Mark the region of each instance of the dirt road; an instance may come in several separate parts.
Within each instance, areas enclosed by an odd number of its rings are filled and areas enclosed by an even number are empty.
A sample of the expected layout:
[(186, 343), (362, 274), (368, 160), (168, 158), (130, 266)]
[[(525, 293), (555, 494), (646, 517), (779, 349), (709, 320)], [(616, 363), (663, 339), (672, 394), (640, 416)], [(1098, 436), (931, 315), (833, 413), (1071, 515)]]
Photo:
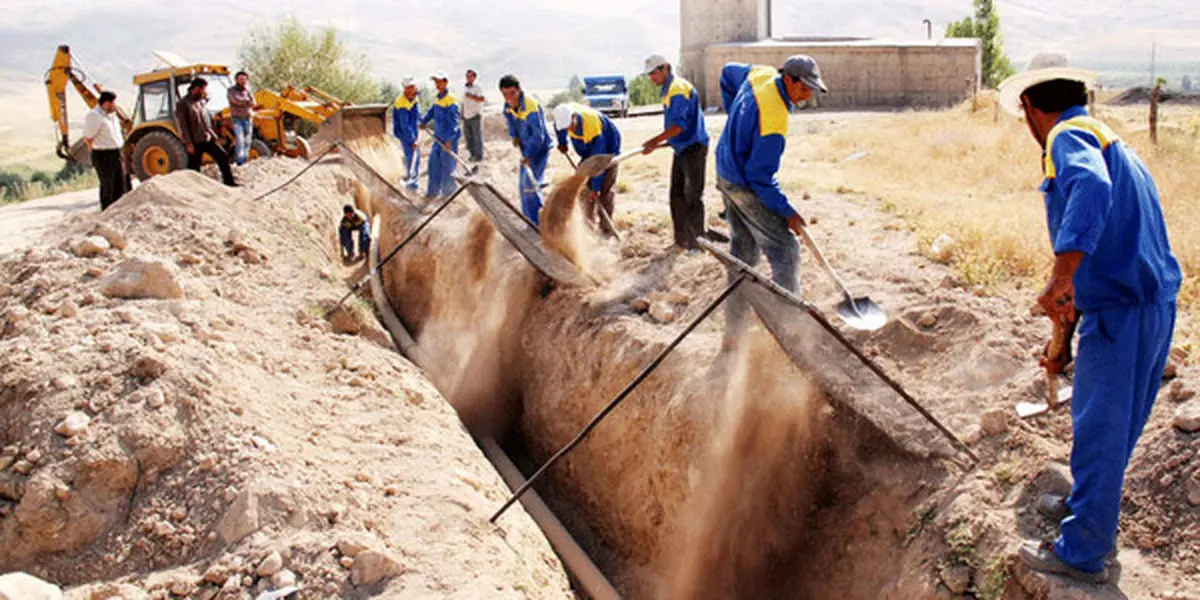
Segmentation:
[(37, 199), (15, 204), (0, 206), (0, 256), (19, 248), (27, 246), (67, 215), (98, 210), (97, 189), (88, 189)]

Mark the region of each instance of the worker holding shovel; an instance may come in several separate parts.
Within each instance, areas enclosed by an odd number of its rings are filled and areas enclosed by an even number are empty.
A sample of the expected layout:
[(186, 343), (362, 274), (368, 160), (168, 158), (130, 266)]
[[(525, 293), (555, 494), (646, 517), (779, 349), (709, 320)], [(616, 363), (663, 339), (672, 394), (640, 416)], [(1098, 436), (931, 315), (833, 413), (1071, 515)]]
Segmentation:
[(540, 103), (535, 99), (525, 95), (516, 76), (509, 74), (501, 78), (499, 86), (506, 103), (505, 115), (509, 133), (514, 145), (520, 149), (522, 158), (519, 177), (522, 211), (527, 218), (537, 226), (540, 222), (539, 216), (542, 206), (542, 196), (541, 187), (553, 142), (546, 125), (546, 117)]
[[(1079, 318), (1079, 336), (1072, 404), (1073, 444), (1069, 461), (1074, 483), (1069, 497), (1043, 497), (1038, 510), (1061, 521), (1061, 533), (1054, 543), (1027, 542), (1020, 550), (1020, 560), (1033, 569), (1098, 584), (1108, 580), (1107, 557), (1115, 547), (1125, 469), (1150, 413), (1168, 356), (1176, 318), (1176, 299), (1182, 273), (1171, 251), (1158, 193), (1147, 167), (1108, 126), (1088, 114), (1088, 88), (1096, 79), (1092, 72), (1067, 67), (1064, 54), (1036, 54), (1028, 69), (1000, 85), (999, 102), (1010, 113), (1024, 117), (1033, 136), (1042, 148), (1044, 179), (1041, 185), (1055, 259), (1052, 274), (1038, 301), (1055, 325), (1066, 330)], [(1060, 356), (1044, 356), (1044, 363), (1060, 361)]]
[(458, 101), (448, 90), (448, 78), (444, 72), (438, 72), (431, 76), (437, 89), (437, 99), (422, 119), (421, 124), (425, 125), (432, 121), (434, 142), (429, 158), (427, 194), (430, 198), (449, 197), (457, 188), (452, 176), (457, 164), (455, 159), (458, 149), (458, 142), (461, 134)]
[[(564, 103), (555, 108), (553, 114), (559, 151), (570, 158), (567, 143), (568, 138), (582, 161), (594, 155), (619, 155), (621, 150), (621, 134), (608, 117), (589, 107), (574, 103)], [(584, 207), (585, 217), (599, 228), (606, 237), (612, 237), (617, 234), (613, 229), (611, 218), (614, 208), (614, 193), (619, 167), (615, 164), (589, 180)]]
[(405, 180), (409, 189), (414, 190), (418, 189), (417, 179), (419, 171), (420, 153), (418, 142), (419, 129), (421, 118), (418, 102), (418, 90), (416, 79), (410, 75), (402, 80), (402, 94), (397, 97), (393, 104), (393, 133), (403, 147), (406, 167), (406, 175)]
[[(788, 135), (790, 110), (793, 105), (808, 100), (815, 91), (827, 92), (817, 62), (807, 55), (793, 55), (780, 68), (731, 63), (723, 68), (720, 85), (728, 118), (716, 151), (718, 190), (722, 193), (732, 232), (731, 254), (752, 267), (758, 262), (760, 252), (765, 254), (771, 266), (773, 282), (790, 291), (798, 292), (799, 245), (794, 234), (803, 235), (804, 220), (789, 202), (776, 177)], [(727, 350), (734, 345), (746, 326), (747, 303), (739, 293), (726, 302), (726, 332), (724, 346)], [(731, 280), (739, 275), (731, 270)]]

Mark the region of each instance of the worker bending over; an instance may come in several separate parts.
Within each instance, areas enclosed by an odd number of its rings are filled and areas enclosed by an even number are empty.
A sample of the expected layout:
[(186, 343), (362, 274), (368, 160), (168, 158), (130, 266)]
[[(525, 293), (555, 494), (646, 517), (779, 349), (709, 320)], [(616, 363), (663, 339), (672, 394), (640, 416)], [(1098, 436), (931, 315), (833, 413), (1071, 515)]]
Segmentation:
[[(1053, 544), (1028, 542), (1020, 549), (1020, 559), (1033, 569), (1097, 584), (1108, 580), (1107, 556), (1114, 548), (1121, 502), (1124, 472), (1153, 406), (1168, 356), (1176, 318), (1176, 299), (1182, 273), (1171, 250), (1156, 185), (1144, 163), (1108, 126), (1088, 114), (1088, 87), (1096, 78), (1091, 72), (1067, 68), (1064, 54), (1038, 54), (1028, 70), (1007, 80), (1000, 88), (1000, 104), (1012, 114), (1023, 115), (1035, 140), (1042, 147), (1044, 179), (1041, 185), (1055, 259), (1052, 274), (1038, 300), (1056, 326), (1069, 329), (1080, 314), (1078, 348), (1071, 405), (1073, 436), (1070, 464), (1074, 482), (1069, 497), (1046, 497), (1039, 502), (1039, 511), (1061, 518), (1061, 533)], [(1061, 369), (1067, 355), (1042, 357), (1051, 372)]]
[(352, 261), (356, 259), (353, 240), (353, 234), (357, 231), (359, 238), (358, 243), (359, 253), (357, 258), (366, 259), (369, 251), (371, 242), (370, 227), (367, 215), (362, 211), (350, 205), (343, 205), (343, 216), (340, 223), (339, 232), (340, 241), (343, 252), (343, 259)]
[[(582, 161), (594, 155), (618, 155), (621, 150), (621, 137), (619, 131), (608, 117), (589, 107), (574, 103), (565, 103), (556, 107), (553, 113), (559, 151), (565, 155), (569, 153), (567, 142), (568, 138)], [(598, 226), (606, 237), (614, 236), (611, 219), (614, 209), (614, 188), (618, 175), (618, 166), (614, 165), (603, 173), (590, 179), (585, 197), (584, 214), (588, 221)]]
[(415, 191), (418, 187), (417, 179), (419, 171), (420, 153), (418, 145), (419, 130), (421, 119), (418, 102), (418, 90), (416, 81), (414, 77), (408, 76), (402, 80), (402, 92), (395, 100), (393, 104), (393, 132), (403, 148), (405, 158), (407, 187)]
[(539, 216), (542, 205), (541, 186), (553, 141), (546, 125), (546, 117), (539, 102), (523, 93), (519, 80), (512, 74), (500, 78), (499, 86), (506, 103), (505, 115), (510, 136), (515, 147), (519, 148), (522, 156), (519, 183), (522, 213), (536, 225), (540, 224)]
[(643, 153), (649, 154), (666, 143), (674, 149), (669, 192), (671, 217), (673, 223), (675, 246), (684, 249), (698, 249), (696, 239), (705, 233), (705, 216), (703, 196), (709, 137), (707, 132), (699, 95), (690, 82), (674, 75), (671, 64), (661, 54), (648, 57), (644, 64), (644, 72), (656, 86), (660, 86), (664, 113), (664, 131), (643, 144)]
[(427, 194), (430, 198), (439, 198), (448, 196), (456, 190), (457, 186), (452, 177), (457, 164), (455, 157), (458, 150), (458, 141), (461, 134), (458, 101), (448, 90), (448, 78), (445, 73), (439, 72), (431, 76), (437, 90), (436, 100), (421, 121), (423, 127), (433, 120), (433, 130), (434, 144), (429, 157)]
[[(807, 55), (793, 55), (780, 68), (733, 63), (724, 66), (720, 82), (722, 98), (728, 117), (716, 150), (717, 186), (724, 199), (727, 217), (731, 227), (731, 254), (749, 266), (757, 264), (760, 253), (765, 254), (772, 270), (772, 280), (787, 290), (798, 292), (799, 245), (793, 233), (800, 234), (805, 223), (781, 189), (776, 175), (786, 144), (791, 106), (810, 99), (814, 91), (827, 92), (816, 61)], [(725, 348), (731, 347), (745, 330), (747, 309), (746, 299), (740, 294), (734, 294), (726, 303), (726, 325)], [(738, 275), (731, 270), (730, 280)]]

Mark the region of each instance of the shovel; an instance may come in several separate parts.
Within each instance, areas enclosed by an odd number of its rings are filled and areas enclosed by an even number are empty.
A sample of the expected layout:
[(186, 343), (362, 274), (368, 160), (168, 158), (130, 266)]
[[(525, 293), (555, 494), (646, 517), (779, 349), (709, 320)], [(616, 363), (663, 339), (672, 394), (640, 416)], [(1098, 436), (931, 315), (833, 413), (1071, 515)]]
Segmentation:
[(861, 297), (855, 298), (841, 279), (837, 276), (819, 248), (809, 235), (806, 228), (800, 227), (800, 236), (813, 253), (824, 270), (843, 293), (844, 299), (837, 307), (837, 314), (847, 325), (854, 329), (868, 331), (877, 330), (887, 323), (887, 317), (883, 309), (868, 297)]
[[(1050, 365), (1046, 365), (1047, 398), (1045, 403), (1017, 402), (1016, 411), (1020, 418), (1027, 418), (1039, 415), (1063, 405), (1071, 400), (1073, 389), (1069, 387), (1063, 389), (1059, 387), (1060, 373), (1054, 371)], [(1061, 357), (1064, 352), (1069, 354), (1063, 366), (1070, 362), (1070, 345), (1077, 325), (1077, 321), (1069, 326), (1065, 326), (1054, 320), (1053, 325), (1052, 337), (1046, 354), (1050, 357)]]

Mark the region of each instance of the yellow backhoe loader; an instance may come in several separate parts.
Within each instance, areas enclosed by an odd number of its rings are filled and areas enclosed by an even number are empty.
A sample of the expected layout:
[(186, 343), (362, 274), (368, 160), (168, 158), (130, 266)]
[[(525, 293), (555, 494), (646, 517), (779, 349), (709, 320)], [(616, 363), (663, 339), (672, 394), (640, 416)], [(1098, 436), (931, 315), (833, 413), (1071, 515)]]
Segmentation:
[[(233, 150), (234, 139), (227, 101), (230, 71), (226, 65), (187, 62), (170, 53), (155, 52), (165, 67), (133, 76), (138, 92), (131, 118), (118, 107), (118, 112), (125, 135), (124, 156), (140, 180), (186, 167), (187, 157), (175, 118), (175, 108), (192, 80), (202, 77), (209, 82), (209, 108), (214, 128), (227, 150)], [(260, 107), (254, 117), (255, 134), (250, 151), (250, 159), (275, 154), (307, 158), (310, 152), (307, 141), (294, 130), (299, 122), (308, 122), (318, 125), (349, 103), (311, 87), (301, 90), (289, 87), (280, 93), (264, 90), (256, 91), (255, 100)], [(73, 85), (90, 109), (95, 107), (103, 86), (92, 80), (73, 58), (69, 46), (61, 45), (45, 78), (51, 117), (60, 131), (56, 152), (63, 159), (90, 164), (90, 154), (82, 141), (71, 144), (66, 99), (67, 84)]]

